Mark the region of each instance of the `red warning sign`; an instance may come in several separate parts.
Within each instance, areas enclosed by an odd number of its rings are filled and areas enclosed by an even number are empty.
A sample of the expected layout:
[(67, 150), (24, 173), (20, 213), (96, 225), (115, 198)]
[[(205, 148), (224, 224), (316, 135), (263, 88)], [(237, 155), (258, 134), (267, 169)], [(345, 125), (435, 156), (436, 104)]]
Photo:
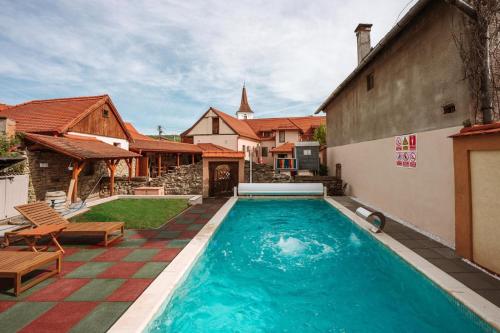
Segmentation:
[(412, 168), (416, 168), (417, 164), (417, 134), (411, 134), (409, 135), (403, 135), (395, 137), (395, 148), (396, 156), (395, 154), (396, 164), (399, 167)]

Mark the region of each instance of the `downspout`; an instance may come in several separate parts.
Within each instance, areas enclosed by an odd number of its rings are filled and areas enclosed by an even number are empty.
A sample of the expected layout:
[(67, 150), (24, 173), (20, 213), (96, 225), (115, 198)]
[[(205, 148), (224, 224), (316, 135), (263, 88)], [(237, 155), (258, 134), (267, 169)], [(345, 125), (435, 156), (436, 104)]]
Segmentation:
[(449, 4), (454, 6), (464, 13), (475, 22), (478, 27), (482, 48), (481, 53), (484, 55), (482, 61), (481, 67), (480, 90), (480, 97), (481, 111), (483, 120), (483, 124), (487, 124), (492, 123), (492, 112), (493, 114), (492, 96), (491, 77), (489, 53), (489, 37), (488, 26), (486, 22), (480, 22), (483, 18), (479, 17), (476, 10), (468, 3), (462, 0), (446, 0)]

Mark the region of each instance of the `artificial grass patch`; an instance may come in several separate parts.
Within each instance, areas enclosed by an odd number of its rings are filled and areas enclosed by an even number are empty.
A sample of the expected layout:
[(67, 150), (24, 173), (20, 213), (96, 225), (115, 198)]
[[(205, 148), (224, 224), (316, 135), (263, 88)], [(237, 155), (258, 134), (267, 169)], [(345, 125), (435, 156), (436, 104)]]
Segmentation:
[(90, 211), (72, 218), (73, 222), (92, 222), (90, 221), (103, 222), (120, 221), (125, 222), (125, 227), (131, 229), (147, 229), (156, 228), (162, 225), (171, 218), (175, 216), (188, 207), (188, 200), (184, 199), (119, 199), (113, 201), (98, 205), (91, 208)]

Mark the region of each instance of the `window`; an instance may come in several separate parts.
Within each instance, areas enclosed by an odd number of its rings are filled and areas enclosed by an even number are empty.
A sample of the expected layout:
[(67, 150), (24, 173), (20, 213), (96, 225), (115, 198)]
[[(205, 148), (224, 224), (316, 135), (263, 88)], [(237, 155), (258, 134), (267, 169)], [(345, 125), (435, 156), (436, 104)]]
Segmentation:
[(244, 119), (247, 119), (247, 115), (245, 113), (244, 115)]
[(279, 131), (279, 141), (280, 143), (284, 143), (285, 141), (285, 131)]
[(367, 91), (368, 91), (374, 88), (374, 75), (375, 74), (371, 73), (369, 74), (368, 74), (366, 78), (367, 86)]
[(218, 117), (214, 117), (213, 119), (212, 117), (212, 134), (219, 134), (219, 119)]
[(444, 115), (445, 114), (454, 113), (456, 111), (455, 107), (456, 106), (452, 103), (445, 105), (442, 107)]
[(310, 149), (306, 149), (303, 151), (303, 155), (306, 156), (311, 156), (311, 151)]
[(246, 152), (246, 146), (244, 145), (242, 145), (242, 151), (245, 152)]
[(262, 147), (261, 153), (262, 157), (268, 157), (268, 147)]
[(261, 137), (266, 137), (264, 138), (270, 137), (270, 132), (268, 131), (262, 131), (261, 133)]
[(287, 158), (288, 156), (288, 154), (278, 154), (278, 158)]
[(105, 109), (103, 109), (102, 114), (103, 117), (105, 118), (109, 118), (109, 110)]

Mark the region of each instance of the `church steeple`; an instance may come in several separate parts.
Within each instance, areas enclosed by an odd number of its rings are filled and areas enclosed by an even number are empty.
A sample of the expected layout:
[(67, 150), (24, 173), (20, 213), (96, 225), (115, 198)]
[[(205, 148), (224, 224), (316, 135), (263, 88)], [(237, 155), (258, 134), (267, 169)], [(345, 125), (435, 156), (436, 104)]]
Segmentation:
[(242, 94), (240, 106), (237, 112), (236, 113), (237, 118), (240, 119), (252, 119), (253, 117), (253, 112), (248, 102), (248, 101), (245, 84), (244, 83), (242, 90)]

